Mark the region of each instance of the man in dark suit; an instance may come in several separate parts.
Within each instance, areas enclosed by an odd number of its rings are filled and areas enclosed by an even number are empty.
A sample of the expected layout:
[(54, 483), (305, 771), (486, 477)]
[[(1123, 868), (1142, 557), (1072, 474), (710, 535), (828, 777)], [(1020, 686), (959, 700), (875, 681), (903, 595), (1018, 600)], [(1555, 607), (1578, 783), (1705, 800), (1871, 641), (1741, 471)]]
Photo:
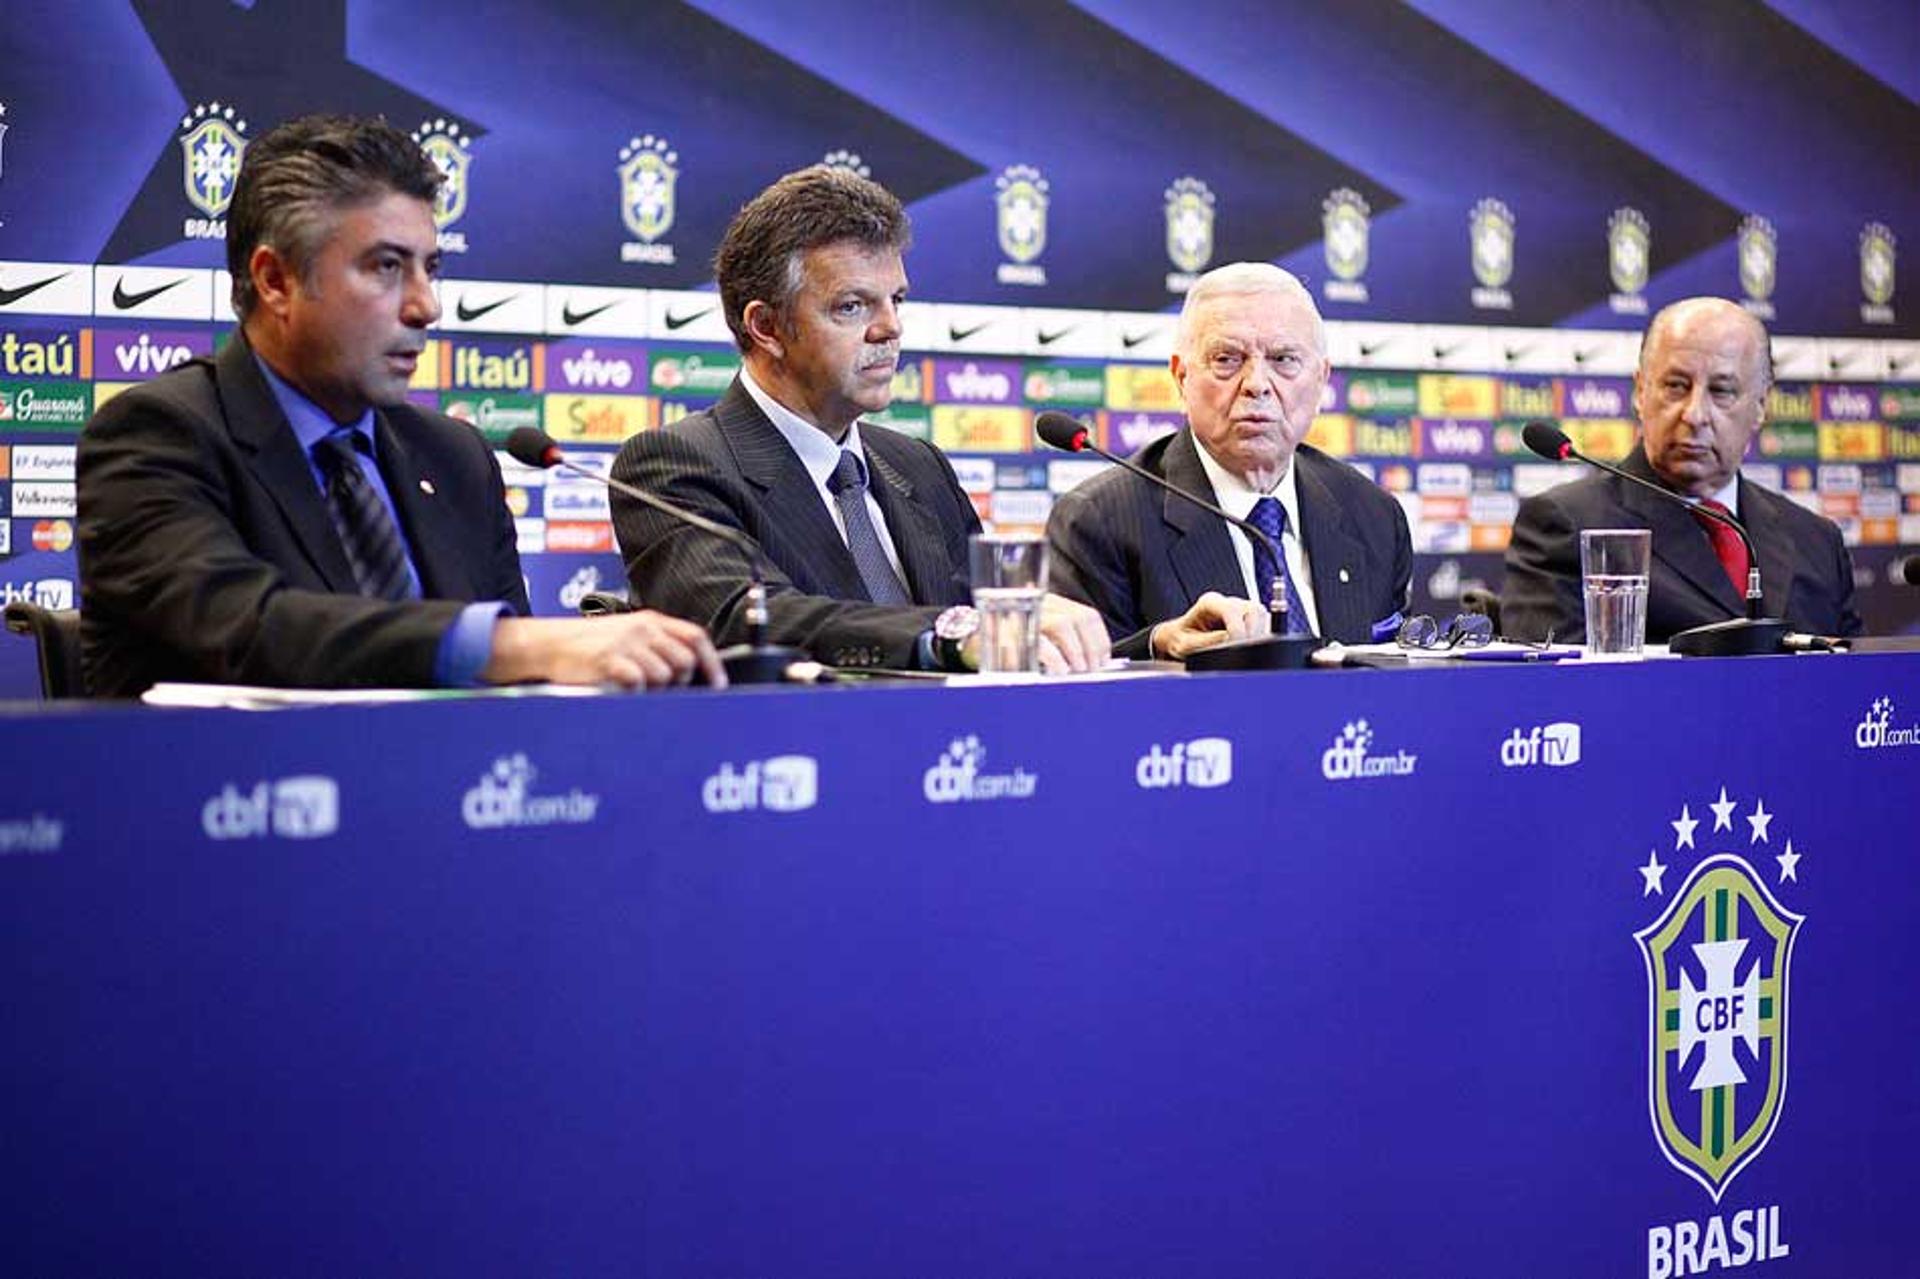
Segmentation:
[(498, 467), (481, 437), (468, 426), (403, 402), (427, 330), (440, 314), (431, 286), (439, 258), (430, 206), (440, 177), (416, 144), (384, 122), (312, 116), (274, 129), (248, 147), (228, 214), (228, 256), (241, 328), (216, 359), (195, 361), (107, 402), (84, 431), (78, 459), (83, 646), (90, 692), (133, 697), (162, 679), (310, 687), (457, 684), (535, 679), (644, 685), (686, 680), (697, 668), (724, 683), (709, 639), (681, 619), (531, 619)]
[[(1643, 341), (1632, 397), (1642, 436), (1622, 468), (1699, 504), (1716, 503), (1746, 525), (1759, 556), (1766, 613), (1811, 633), (1846, 636), (1859, 633), (1851, 560), (1834, 523), (1740, 477), (1739, 465), (1764, 418), (1772, 369), (1766, 333), (1760, 322), (1732, 301), (1698, 297), (1673, 304), (1655, 316)], [(1503, 630), (1514, 638), (1581, 641), (1585, 636), (1579, 533), (1592, 528), (1648, 528), (1653, 534), (1646, 639), (1658, 643), (1695, 626), (1746, 616), (1747, 558), (1736, 536), (1722, 525), (1611, 475), (1598, 474), (1555, 487), (1522, 503), (1507, 552), (1502, 609)]]
[(1407, 522), (1397, 503), (1354, 469), (1303, 444), (1330, 372), (1322, 323), (1310, 293), (1289, 273), (1268, 264), (1238, 263), (1211, 270), (1194, 284), (1183, 307), (1170, 367), (1187, 412), (1187, 427), (1148, 446), (1137, 460), (1148, 469), (1262, 528), (1282, 549), (1285, 565), (1273, 565), (1266, 550), (1217, 517), (1118, 468), (1080, 485), (1056, 502), (1049, 525), (1056, 585), (1099, 610), (1122, 656), (1179, 658), (1222, 641), (1267, 633), (1269, 584), (1280, 570), (1289, 602), (1289, 631), (1355, 644), (1392, 636), (1407, 598), (1412, 558)]
[[(746, 204), (727, 229), (714, 263), (722, 304), (744, 361), (741, 375), (714, 407), (628, 441), (614, 463), (614, 476), (744, 532), (760, 548), (773, 642), (795, 645), (833, 665), (962, 670), (971, 663), (977, 619), (969, 605), (968, 539), (980, 523), (944, 455), (932, 445), (858, 419), (887, 406), (898, 361), (909, 225), (903, 207), (882, 187), (843, 169), (818, 166), (788, 175)], [(745, 599), (753, 566), (731, 545), (614, 493), (614, 519), (634, 598), (705, 623), (724, 642), (746, 639)], [(1051, 594), (1041, 608), (1041, 666), (1053, 670), (1089, 670), (1108, 657), (1107, 637), (1089, 609)]]

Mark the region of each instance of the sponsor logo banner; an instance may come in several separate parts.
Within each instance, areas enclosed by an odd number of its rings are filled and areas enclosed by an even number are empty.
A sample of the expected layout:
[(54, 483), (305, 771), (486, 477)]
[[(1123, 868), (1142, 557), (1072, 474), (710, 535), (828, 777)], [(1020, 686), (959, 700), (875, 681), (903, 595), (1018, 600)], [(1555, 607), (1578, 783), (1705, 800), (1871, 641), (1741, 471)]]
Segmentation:
[(739, 371), (741, 360), (737, 351), (716, 351), (679, 348), (656, 350), (651, 357), (649, 384), (656, 391), (690, 399), (717, 398), (725, 391)]
[(1812, 421), (1817, 415), (1812, 384), (1791, 382), (1775, 382), (1768, 392), (1766, 420), (1770, 422), (1799, 421)]
[(819, 800), (819, 766), (816, 758), (791, 753), (737, 765), (726, 761), (701, 784), (701, 803), (709, 813), (735, 813), (752, 811), (795, 812), (813, 808)]
[[(503, 443), (506, 436), (521, 426), (541, 426), (541, 399), (537, 396), (508, 394), (488, 395), (465, 393), (448, 393), (440, 397), (440, 409), (448, 415), (474, 426), (493, 444)], [(537, 475), (544, 477), (545, 473), (536, 471)]]
[(31, 603), (45, 609), (60, 610), (76, 608), (75, 584), (71, 579), (43, 578), (18, 582), (0, 580), (0, 606), (19, 601)]
[(1842, 423), (1822, 422), (1818, 424), (1819, 456), (1824, 460), (1860, 462), (1874, 462), (1884, 460), (1886, 453), (1882, 427), (1877, 423)]
[(449, 340), (443, 343), (446, 356), (446, 376), (443, 389), (525, 392), (542, 390), (544, 382), (540, 348), (535, 344), (481, 340), (469, 341)]
[(1110, 410), (1183, 411), (1183, 405), (1170, 372), (1165, 366), (1111, 365), (1106, 368), (1106, 401)]
[(648, 353), (645, 344), (612, 340), (568, 339), (547, 344), (546, 359), (549, 392), (568, 391), (613, 394), (638, 394), (644, 391), (649, 376)]
[(1374, 731), (1365, 718), (1345, 724), (1321, 757), (1321, 773), (1329, 782), (1411, 775), (1416, 770), (1417, 756), (1401, 749), (1390, 754), (1377, 754), (1374, 749)]
[[(16, 479), (12, 486), (11, 506), (13, 515), (22, 518), (76, 518), (75, 483), (23, 483)], [(16, 445), (16, 467), (18, 449)]]
[(594, 553), (608, 553), (614, 550), (615, 540), (611, 524), (602, 522), (574, 522), (550, 519), (545, 522), (545, 550), (551, 552)]
[(1774, 421), (1763, 425), (1759, 434), (1758, 451), (1761, 456), (1771, 458), (1817, 458), (1820, 454), (1820, 439), (1818, 430), (1813, 422), (1793, 421)]
[[(1598, 459), (1617, 462), (1625, 458), (1633, 447), (1637, 429), (1634, 421), (1584, 421), (1563, 423), (1563, 428), (1581, 451)], [(1577, 474), (1568, 478), (1579, 478)]]
[(14, 430), (56, 429), (67, 430), (83, 426), (96, 405), (85, 383), (41, 382), (0, 382), (0, 423)]
[(18, 444), (12, 449), (12, 477), (17, 481), (72, 481), (75, 477), (76, 445), (40, 445)]
[(985, 767), (988, 752), (977, 736), (971, 734), (951, 741), (934, 764), (923, 773), (923, 795), (931, 803), (949, 803), (1031, 798), (1037, 789), (1037, 776), (1018, 766), (1009, 772), (988, 773)]
[(1581, 762), (1581, 725), (1563, 721), (1526, 729), (1515, 727), (1502, 744), (1499, 753), (1501, 765), (1508, 768), (1543, 767), (1570, 767)]
[(1104, 403), (1105, 379), (1103, 367), (1028, 363), (1023, 382), (1024, 394), (1028, 401), (1041, 404), (1097, 407)]
[[(31, 314), (89, 316), (93, 313), (92, 268), (84, 264), (0, 261), (0, 312), (12, 311)], [(0, 133), (4, 133), (4, 122), (0, 122)]]
[(1184, 417), (1181, 413), (1132, 411), (1134, 412), (1109, 412), (1103, 415), (1105, 422), (1104, 439), (1107, 450), (1122, 456), (1130, 456), (1155, 439), (1179, 430), (1184, 424)]
[(36, 812), (25, 818), (0, 819), (0, 856), (43, 855), (58, 852), (63, 844), (65, 827), (64, 821)]
[(1014, 361), (931, 360), (933, 395), (936, 403), (1012, 404), (1019, 402), (1022, 383), (1021, 366)]
[(91, 333), (86, 330), (52, 328), (38, 325), (22, 325), (0, 331), (0, 379), (36, 379), (47, 378), (87, 380), (93, 377)]
[(1493, 429), (1491, 422), (1446, 418), (1421, 420), (1416, 423), (1421, 455), (1426, 457), (1483, 459), (1491, 456)]
[(491, 768), (463, 795), (460, 807), (461, 818), (468, 829), (481, 830), (584, 824), (593, 821), (601, 799), (574, 786), (566, 791), (541, 795), (532, 792), (538, 771), (523, 752), (497, 758)]
[(1498, 413), (1498, 382), (1492, 377), (1437, 374), (1425, 374), (1418, 377), (1418, 415), (1425, 417), (1460, 417), (1490, 419)]
[(273, 837), (298, 840), (325, 838), (336, 833), (340, 825), (339, 787), (332, 777), (305, 775), (245, 784), (229, 783), (201, 806), (201, 826), (208, 838), (221, 841)]
[(181, 330), (112, 328), (95, 330), (93, 339), (97, 376), (108, 379), (138, 381), (157, 375), (199, 356), (210, 356), (214, 350), (213, 334), (204, 330)]
[(1526, 420), (1557, 417), (1556, 380), (1549, 378), (1508, 376), (1498, 381), (1499, 405), (1497, 416), (1508, 419)]
[(1876, 417), (1876, 397), (1869, 388), (1839, 384), (1819, 384), (1814, 387), (1816, 417), (1823, 421), (1871, 421)]
[(1632, 417), (1632, 384), (1629, 378), (1564, 378), (1556, 380), (1555, 416), (1564, 419), (1626, 419)]
[(1892, 697), (1881, 697), (1874, 700), (1866, 714), (1855, 727), (1853, 740), (1857, 749), (1867, 750), (1903, 747), (1920, 747), (1920, 722), (1898, 725), (1894, 723), (1894, 703)]
[(616, 444), (637, 433), (654, 428), (658, 402), (645, 396), (573, 395), (550, 394), (545, 397), (544, 414), (545, 429), (554, 439), (565, 442)]
[(1233, 778), (1233, 742), (1225, 737), (1203, 737), (1165, 747), (1155, 744), (1135, 762), (1134, 779), (1140, 789), (1192, 788), (1207, 789), (1228, 786)]
[(1015, 408), (969, 407), (941, 404), (933, 409), (933, 437), (936, 445), (944, 450), (964, 452), (1025, 452), (1031, 447), (1031, 418), (1026, 410)]
[(1420, 400), (1419, 380), (1415, 375), (1355, 374), (1346, 378), (1344, 410), (1357, 415), (1395, 418), (1413, 415), (1418, 412)]

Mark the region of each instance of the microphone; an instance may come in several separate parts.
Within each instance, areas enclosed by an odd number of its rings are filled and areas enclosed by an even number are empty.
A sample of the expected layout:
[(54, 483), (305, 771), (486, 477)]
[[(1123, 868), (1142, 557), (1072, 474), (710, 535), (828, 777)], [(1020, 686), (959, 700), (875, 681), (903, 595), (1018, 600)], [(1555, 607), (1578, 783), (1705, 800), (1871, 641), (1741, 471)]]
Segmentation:
[(731, 683), (778, 683), (787, 678), (788, 667), (807, 658), (800, 649), (767, 643), (767, 633), (770, 618), (761, 567), (764, 558), (756, 544), (741, 531), (715, 521), (610, 476), (604, 476), (570, 461), (549, 434), (531, 425), (514, 428), (505, 441), (506, 452), (521, 464), (538, 469), (564, 469), (629, 497), (668, 517), (724, 540), (741, 551), (750, 566), (746, 616), (750, 641), (720, 650), (719, 657)]
[(1908, 585), (1920, 585), (1920, 555), (1911, 555), (1895, 561), (1889, 568), (1890, 579), (1896, 582), (1903, 582)]
[(1108, 461), (1236, 527), (1267, 550), (1277, 570), (1267, 585), (1271, 635), (1221, 644), (1188, 656), (1186, 666), (1198, 670), (1278, 669), (1307, 667), (1310, 653), (1324, 644), (1318, 636), (1286, 636), (1289, 614), (1284, 573), (1285, 560), (1280, 546), (1260, 528), (1125, 458), (1095, 446), (1085, 425), (1058, 409), (1040, 412), (1035, 421), (1036, 434), (1044, 444), (1066, 452), (1088, 452)]
[(1745, 548), (1749, 566), (1746, 596), (1747, 617), (1695, 627), (1675, 634), (1669, 641), (1669, 651), (1686, 656), (1719, 656), (1782, 653), (1787, 632), (1786, 621), (1764, 618), (1759, 557), (1752, 539), (1741, 522), (1728, 513), (1693, 504), (1663, 486), (1578, 452), (1564, 431), (1549, 422), (1535, 420), (1524, 425), (1522, 439), (1528, 450), (1550, 461), (1575, 460), (1632, 483), (1696, 515), (1711, 518), (1734, 530)]

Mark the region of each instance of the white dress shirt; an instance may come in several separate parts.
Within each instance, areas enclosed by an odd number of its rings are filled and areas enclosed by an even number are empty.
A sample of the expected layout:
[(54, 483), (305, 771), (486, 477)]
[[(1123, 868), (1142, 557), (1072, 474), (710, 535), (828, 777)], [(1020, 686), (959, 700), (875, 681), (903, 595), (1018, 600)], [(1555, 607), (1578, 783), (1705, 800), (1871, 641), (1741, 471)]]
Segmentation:
[[(1219, 505), (1232, 515), (1246, 520), (1260, 497), (1271, 496), (1278, 500), (1286, 515), (1286, 527), (1281, 540), (1287, 570), (1311, 631), (1319, 633), (1316, 601), (1310, 573), (1310, 564), (1299, 531), (1300, 525), (1296, 475), (1290, 460), (1285, 474), (1269, 493), (1258, 492), (1237, 475), (1226, 470), (1196, 438), (1195, 447)], [(1236, 526), (1228, 525), (1228, 532), (1249, 598), (1264, 605), (1268, 596), (1267, 584), (1255, 582), (1253, 549), (1250, 539)]]

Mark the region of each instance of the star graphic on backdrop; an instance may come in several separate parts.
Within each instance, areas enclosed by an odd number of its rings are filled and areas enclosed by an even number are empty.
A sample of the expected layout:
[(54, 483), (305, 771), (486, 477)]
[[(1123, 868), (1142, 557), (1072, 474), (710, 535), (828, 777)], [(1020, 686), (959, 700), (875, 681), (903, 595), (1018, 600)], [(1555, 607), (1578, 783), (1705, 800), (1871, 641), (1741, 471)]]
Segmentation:
[(1650, 850), (1648, 865), (1637, 869), (1644, 879), (1643, 897), (1658, 893), (1664, 893), (1662, 881), (1668, 866), (1658, 862), (1656, 850)]
[(1790, 880), (1797, 882), (1797, 865), (1802, 855), (1794, 851), (1791, 839), (1786, 842), (1785, 851), (1774, 859), (1780, 864), (1780, 883), (1784, 883)]
[(1746, 817), (1751, 829), (1750, 844), (1768, 842), (1768, 828), (1775, 815), (1766, 812), (1762, 801), (1757, 798), (1754, 812)]
[(1732, 815), (1737, 803), (1727, 797), (1726, 787), (1721, 786), (1718, 802), (1712, 802), (1708, 806), (1714, 813), (1713, 831), (1732, 830)]
[(1676, 832), (1676, 840), (1675, 849), (1694, 847), (1694, 832), (1699, 822), (1691, 817), (1689, 807), (1684, 804), (1680, 818), (1670, 823)]
[[(346, 0), (315, 0), (303, 5), (261, 4), (242, 7), (229, 0), (135, 0), (134, 7), (157, 53), (183, 97), (182, 113), (213, 100), (233, 105), (255, 125), (255, 137), (279, 123), (319, 110), (384, 116), (403, 130), (422, 120), (451, 115), (450, 109), (348, 61), (346, 47)], [(186, 199), (178, 134), (170, 134), (99, 256), (109, 262), (133, 260), (180, 241), (183, 219), (199, 215)], [(488, 131), (464, 120), (464, 133), (476, 139)], [(209, 49), (220, 50), (220, 58), (208, 57)]]

